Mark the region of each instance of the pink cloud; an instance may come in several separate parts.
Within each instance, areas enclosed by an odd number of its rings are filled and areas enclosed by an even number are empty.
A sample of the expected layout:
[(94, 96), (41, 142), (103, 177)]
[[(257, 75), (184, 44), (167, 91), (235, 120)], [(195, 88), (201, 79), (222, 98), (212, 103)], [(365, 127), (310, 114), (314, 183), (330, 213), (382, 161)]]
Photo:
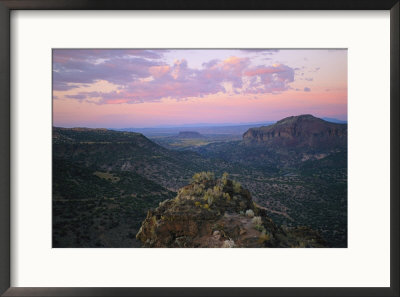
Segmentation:
[(170, 66), (166, 65), (162, 65), (160, 66), (151, 66), (149, 69), (149, 70), (150, 73), (153, 77), (158, 78), (164, 75), (170, 71)]
[(172, 98), (178, 100), (186, 99), (192, 97), (202, 97), (214, 94), (230, 92), (244, 94), (277, 93), (288, 90), (288, 84), (294, 81), (294, 70), (288, 66), (282, 64), (269, 66), (262, 65), (253, 67), (249, 58), (231, 56), (223, 60), (212, 60), (203, 64), (202, 68), (190, 68), (185, 59), (175, 60), (171, 66), (159, 59), (159, 54), (153, 51), (129, 50), (117, 50), (114, 54), (109, 50), (84, 50), (70, 51), (58, 50), (54, 52), (53, 77), (53, 88), (60, 91), (77, 88), (81, 85), (89, 85), (101, 79), (117, 86), (119, 90), (106, 93), (93, 92), (87, 93), (78, 91), (74, 94), (69, 94), (67, 98), (83, 101), (94, 97), (101, 98), (92, 103), (100, 104), (141, 103), (147, 101), (152, 102), (159, 101), (163, 98)]
[(114, 99), (110, 100), (106, 100), (105, 103), (108, 104), (118, 104), (125, 103), (129, 102), (129, 99)]

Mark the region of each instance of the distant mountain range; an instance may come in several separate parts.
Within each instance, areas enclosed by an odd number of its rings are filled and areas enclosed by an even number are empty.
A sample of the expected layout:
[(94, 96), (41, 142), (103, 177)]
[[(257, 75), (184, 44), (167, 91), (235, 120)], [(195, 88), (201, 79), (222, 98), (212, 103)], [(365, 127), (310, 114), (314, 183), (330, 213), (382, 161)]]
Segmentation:
[[(267, 121), (263, 122), (245, 123), (241, 123), (233, 124), (235, 123), (215, 124), (192, 124), (177, 126), (164, 126), (158, 127), (136, 128), (129, 128), (111, 129), (111, 130), (141, 133), (146, 136), (168, 136), (177, 134), (182, 131), (192, 131), (197, 132), (203, 134), (225, 134), (240, 135), (246, 132), (248, 129), (256, 127), (268, 126), (277, 122), (275, 121)], [(348, 122), (332, 118), (321, 118), (328, 122), (344, 124)]]
[(204, 135), (211, 134), (215, 135), (222, 134), (241, 135), (245, 132), (252, 127), (258, 127), (272, 124), (275, 122), (265, 122), (261, 123), (247, 124), (238, 125), (204, 126), (190, 126), (190, 130), (188, 126), (176, 127), (150, 128), (132, 128), (114, 129), (120, 131), (124, 131), (141, 133), (146, 136), (152, 137), (153, 136), (170, 136), (178, 134), (182, 131), (189, 131), (197, 132)]

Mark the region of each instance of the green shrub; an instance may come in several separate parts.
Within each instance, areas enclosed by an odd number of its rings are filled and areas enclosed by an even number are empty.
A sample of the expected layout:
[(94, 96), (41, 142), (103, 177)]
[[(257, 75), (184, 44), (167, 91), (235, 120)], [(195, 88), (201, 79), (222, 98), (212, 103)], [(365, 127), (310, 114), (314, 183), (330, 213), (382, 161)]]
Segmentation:
[(213, 191), (214, 192), (212, 192), (214, 196), (221, 196), (223, 192), (223, 190), (221, 186), (216, 185), (215, 187), (214, 185)]
[(203, 194), (204, 190), (204, 184), (194, 184), (192, 190), (194, 195), (201, 196)]
[(229, 176), (227, 172), (224, 172), (221, 179), (224, 186), (227, 184), (228, 180), (228, 176)]
[(257, 225), (253, 228), (256, 229), (257, 231), (264, 232), (265, 234), (266, 230), (265, 227), (262, 225)]
[(231, 200), (231, 198), (229, 194), (230, 193), (223, 193), (223, 198), (224, 198), (229, 201)]
[(234, 181), (233, 182), (233, 189), (235, 193), (240, 193), (241, 190), (241, 186), (240, 182)]
[(208, 196), (208, 197), (207, 201), (209, 206), (211, 206), (212, 205), (214, 201), (214, 197), (212, 195)]
[(192, 178), (192, 182), (197, 183), (201, 183), (205, 181), (213, 180), (214, 178), (214, 173), (212, 172), (200, 172), (195, 174), (194, 174)]

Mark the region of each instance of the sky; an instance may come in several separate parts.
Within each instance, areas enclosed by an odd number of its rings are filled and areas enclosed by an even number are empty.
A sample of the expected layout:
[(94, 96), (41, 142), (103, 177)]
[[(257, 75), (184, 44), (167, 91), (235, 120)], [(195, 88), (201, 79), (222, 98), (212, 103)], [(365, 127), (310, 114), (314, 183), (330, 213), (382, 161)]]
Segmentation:
[(130, 49), (54, 49), (52, 66), (53, 76), (53, 125), (59, 127), (122, 128), (135, 128), (206, 124), (234, 124), (276, 121), (289, 116), (304, 114), (347, 120), (347, 50), (327, 49), (320, 50), (290, 49)]

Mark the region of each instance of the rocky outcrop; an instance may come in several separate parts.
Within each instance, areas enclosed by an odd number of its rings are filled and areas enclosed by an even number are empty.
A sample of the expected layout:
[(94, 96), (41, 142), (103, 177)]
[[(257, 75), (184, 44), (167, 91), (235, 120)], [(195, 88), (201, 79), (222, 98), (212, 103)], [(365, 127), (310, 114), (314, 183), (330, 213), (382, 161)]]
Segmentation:
[(279, 227), (267, 216), (265, 211), (257, 206), (253, 201), (249, 191), (245, 189), (238, 183), (228, 179), (226, 175), (219, 179), (215, 179), (211, 173), (199, 173), (194, 176), (191, 184), (180, 189), (176, 198), (162, 202), (156, 210), (150, 210), (139, 231), (136, 236), (146, 247), (210, 247), (214, 248), (221, 247), (324, 247), (325, 243), (318, 233), (308, 228), (298, 228), (286, 229)]
[(256, 128), (249, 129), (243, 136), (244, 143), (249, 144), (265, 144), (274, 147), (303, 147), (317, 149), (327, 149), (344, 148), (347, 144), (347, 124), (340, 124), (328, 122), (310, 115), (302, 115), (298, 116), (294, 116), (283, 119), (272, 125)]

